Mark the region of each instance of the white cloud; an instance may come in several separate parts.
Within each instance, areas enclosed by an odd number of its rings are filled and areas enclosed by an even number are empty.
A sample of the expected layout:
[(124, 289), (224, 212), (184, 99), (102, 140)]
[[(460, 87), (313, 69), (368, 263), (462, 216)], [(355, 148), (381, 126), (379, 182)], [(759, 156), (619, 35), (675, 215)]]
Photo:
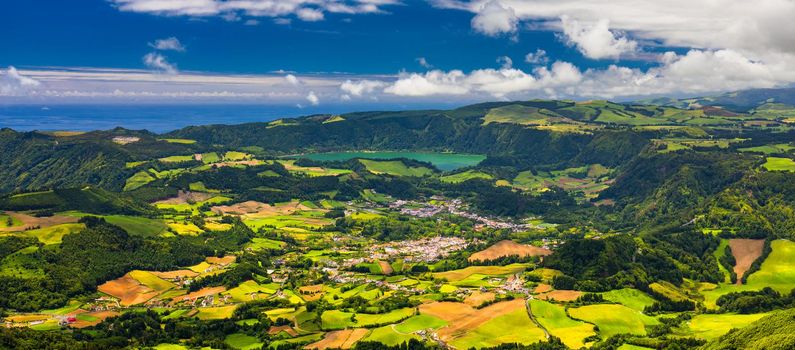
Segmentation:
[(202, 17), (217, 16), (229, 20), (239, 20), (242, 15), (253, 17), (270, 17), (279, 18), (287, 16), (294, 16), (305, 21), (316, 21), (323, 20), (326, 13), (361, 14), (384, 12), (381, 8), (385, 6), (399, 4), (399, 0), (110, 0), (119, 10), (124, 11), (167, 16), (183, 16)]
[(594, 59), (602, 59), (609, 58), (618, 59), (621, 55), (633, 52), (637, 50), (637, 42), (629, 39), (622, 34), (610, 31), (609, 26), (609, 20), (605, 19), (601, 19), (594, 23), (586, 24), (565, 15), (561, 17), (561, 22), (563, 30), (563, 36), (567, 45), (576, 47), (584, 56)]
[(273, 19), (273, 22), (280, 25), (288, 25), (292, 24), (292, 20), (289, 18), (277, 18)]
[(476, 15), (471, 22), (472, 27), (477, 31), (490, 36), (495, 36), (507, 33), (513, 33), (517, 31), (518, 19), (513, 8), (504, 6), (499, 0), (492, 0), (482, 5)]
[(311, 105), (315, 105), (313, 106), (319, 105), (320, 100), (319, 99), (315, 93), (314, 91), (310, 91), (308, 95), (306, 97), (307, 101), (309, 101)]
[(293, 74), (289, 74), (285, 76), (285, 79), (290, 85), (297, 86), (301, 85), (301, 81), (294, 75)]
[(496, 62), (501, 65), (502, 70), (503, 69), (509, 69), (513, 67), (513, 61), (510, 57), (506, 56), (501, 56), (497, 58)]
[(324, 15), (322, 11), (316, 9), (308, 8), (302, 8), (296, 11), (296, 16), (300, 19), (304, 21), (312, 22), (317, 21), (321, 21), (324, 19)]
[(149, 46), (158, 50), (165, 51), (172, 51), (185, 52), (185, 46), (175, 37), (168, 37), (170, 38), (156, 40), (154, 43), (149, 43)]
[(420, 57), (416, 59), (416, 60), (420, 66), (421, 66), (424, 68), (429, 69), (433, 68), (433, 65), (429, 63), (425, 57)]
[(348, 95), (353, 96), (360, 97), (366, 94), (371, 94), (377, 89), (382, 87), (386, 85), (383, 81), (367, 80), (363, 80), (355, 81), (347, 80), (340, 85), (340, 89)]
[(466, 75), (461, 71), (457, 70), (446, 72), (438, 70), (433, 70), (424, 74), (410, 73), (401, 74), (401, 78), (389, 86), (383, 91), (387, 93), (400, 96), (416, 96), (447, 95), (463, 95), (468, 93), (469, 89), (462, 82)]
[(178, 72), (176, 66), (172, 64), (167, 61), (166, 57), (158, 53), (149, 53), (143, 57), (143, 62), (147, 67), (156, 71), (168, 74), (177, 74)]
[(544, 65), (548, 63), (549, 59), (545, 50), (541, 49), (538, 49), (534, 52), (528, 53), (525, 57), (525, 62), (527, 63), (539, 65)]
[[(795, 26), (789, 24), (795, 14), (795, 0), (756, 0), (752, 1), (726, 0), (695, 1), (689, 0), (660, 0), (656, 1), (618, 0), (603, 1), (599, 0), (500, 0), (502, 5), (513, 10), (517, 19), (506, 18), (493, 25), (497, 27), (510, 28), (517, 20), (535, 24), (551, 30), (561, 30), (558, 19), (565, 16), (582, 23), (594, 23), (600, 20), (608, 20), (612, 29), (626, 32), (634, 39), (658, 41), (665, 45), (705, 49), (732, 49), (750, 57), (756, 53), (795, 53)], [(464, 10), (474, 13), (476, 18), (485, 12), (484, 6), (491, 0), (431, 0), (436, 7)]]
[(38, 80), (27, 77), (19, 73), (15, 67), (9, 66), (7, 70), (4, 71), (0, 71), (0, 96), (14, 96), (23, 94), (29, 90), (37, 87), (41, 84)]

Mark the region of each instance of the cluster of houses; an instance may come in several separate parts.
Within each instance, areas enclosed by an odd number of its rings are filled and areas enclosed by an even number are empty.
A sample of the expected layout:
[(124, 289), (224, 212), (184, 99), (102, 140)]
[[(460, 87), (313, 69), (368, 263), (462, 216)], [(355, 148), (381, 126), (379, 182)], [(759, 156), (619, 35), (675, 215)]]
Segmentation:
[(433, 216), (442, 213), (447, 213), (469, 219), (479, 223), (475, 229), (487, 227), (495, 229), (508, 229), (516, 232), (539, 228), (539, 226), (528, 223), (519, 223), (504, 221), (494, 218), (473, 213), (464, 210), (465, 206), (463, 201), (459, 199), (446, 200), (437, 196), (431, 197), (433, 202), (423, 203), (401, 200), (394, 201), (388, 206), (392, 209), (399, 210), (401, 214), (424, 218)]
[(453, 252), (465, 249), (472, 244), (477, 244), (478, 242), (468, 242), (464, 239), (459, 237), (446, 237), (439, 236), (430, 238), (424, 238), (417, 240), (412, 240), (391, 242), (380, 244), (370, 246), (367, 250), (368, 257), (372, 259), (383, 260), (389, 260), (395, 257), (401, 257), (407, 262), (433, 262), (445, 257)]

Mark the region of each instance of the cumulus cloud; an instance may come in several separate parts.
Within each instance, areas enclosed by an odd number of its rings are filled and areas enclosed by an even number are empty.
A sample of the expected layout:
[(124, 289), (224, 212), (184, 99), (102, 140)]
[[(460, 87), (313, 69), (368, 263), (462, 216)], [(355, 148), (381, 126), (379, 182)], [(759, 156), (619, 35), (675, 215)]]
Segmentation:
[(177, 74), (178, 72), (177, 67), (173, 64), (169, 63), (166, 57), (158, 53), (148, 53), (143, 57), (143, 61), (145, 65), (149, 68), (158, 72), (169, 74)]
[(360, 97), (366, 94), (371, 94), (378, 89), (386, 85), (384, 82), (375, 80), (361, 80), (357, 81), (347, 80), (340, 85), (340, 89), (348, 95), (348, 97), (353, 96)]
[(310, 8), (302, 8), (296, 11), (296, 16), (300, 19), (304, 21), (310, 22), (321, 21), (324, 19), (324, 15), (322, 11), (316, 9)]
[(0, 96), (14, 96), (23, 94), (29, 90), (38, 87), (41, 83), (37, 80), (20, 74), (15, 67), (9, 66), (7, 70), (3, 71), (0, 71)]
[(165, 51), (172, 51), (185, 52), (185, 46), (175, 37), (170, 37), (165, 39), (159, 39), (152, 43), (149, 43), (149, 46), (158, 50)]
[(561, 17), (561, 22), (563, 30), (563, 37), (567, 45), (575, 47), (586, 57), (594, 59), (602, 59), (609, 58), (618, 59), (621, 55), (633, 52), (637, 50), (637, 42), (629, 39), (622, 34), (613, 32), (609, 28), (609, 20), (603, 19), (591, 24), (586, 24), (565, 15)]
[(297, 86), (301, 85), (301, 82), (296, 76), (292, 74), (289, 74), (284, 77), (285, 79), (290, 85)]
[(529, 73), (509, 67), (504, 67), (500, 69), (483, 69), (475, 70), (467, 74), (459, 70), (445, 72), (437, 70), (422, 74), (405, 74), (392, 84), (387, 87), (383, 92), (400, 96), (422, 96), (445, 95), (484, 94), (498, 98), (503, 98), (512, 94), (533, 92), (543, 89), (575, 84), (583, 78), (578, 68), (567, 62), (555, 62), (550, 69), (543, 67)]
[(324, 19), (326, 13), (358, 14), (375, 13), (383, 12), (382, 7), (401, 3), (397, 0), (110, 0), (119, 10), (124, 11), (169, 16), (180, 16), (203, 17), (217, 16), (226, 19), (239, 20), (242, 15), (253, 17), (270, 17), (277, 18), (292, 16), (305, 21), (319, 21)]
[(315, 105), (313, 106), (319, 105), (320, 101), (318, 97), (315, 93), (314, 91), (310, 91), (306, 97), (307, 101), (309, 101), (311, 105)]
[(498, 0), (492, 0), (482, 5), (476, 15), (471, 22), (472, 28), (481, 33), (491, 36), (496, 36), (502, 34), (517, 32), (518, 19), (513, 8), (505, 6)]
[(539, 65), (544, 65), (548, 63), (549, 59), (545, 50), (541, 49), (538, 49), (534, 52), (528, 53), (525, 57), (525, 62), (527, 63)]

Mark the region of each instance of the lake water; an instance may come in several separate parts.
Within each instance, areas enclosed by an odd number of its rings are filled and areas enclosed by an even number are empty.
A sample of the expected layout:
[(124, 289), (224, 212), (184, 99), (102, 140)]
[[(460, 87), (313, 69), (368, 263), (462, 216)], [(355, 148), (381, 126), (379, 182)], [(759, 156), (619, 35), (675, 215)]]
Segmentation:
[(454, 170), (459, 168), (476, 165), (487, 158), (483, 155), (462, 154), (450, 153), (414, 152), (402, 152), (381, 151), (377, 152), (340, 152), (309, 154), (300, 156), (310, 159), (321, 161), (342, 161), (355, 158), (374, 159), (389, 159), (404, 158), (427, 162), (432, 164), (441, 170), (446, 171)]

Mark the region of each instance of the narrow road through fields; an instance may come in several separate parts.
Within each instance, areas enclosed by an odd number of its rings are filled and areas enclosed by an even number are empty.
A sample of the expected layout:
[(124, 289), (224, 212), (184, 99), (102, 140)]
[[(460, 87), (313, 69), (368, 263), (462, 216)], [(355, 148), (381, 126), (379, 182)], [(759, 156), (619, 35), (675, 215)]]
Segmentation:
[(532, 311), (531, 307), (529, 303), (531, 299), (531, 297), (527, 297), (525, 301), (526, 310), (532, 322), (533, 322), (544, 332), (547, 339), (550, 339), (551, 336), (547, 329), (537, 321), (532, 312)]

